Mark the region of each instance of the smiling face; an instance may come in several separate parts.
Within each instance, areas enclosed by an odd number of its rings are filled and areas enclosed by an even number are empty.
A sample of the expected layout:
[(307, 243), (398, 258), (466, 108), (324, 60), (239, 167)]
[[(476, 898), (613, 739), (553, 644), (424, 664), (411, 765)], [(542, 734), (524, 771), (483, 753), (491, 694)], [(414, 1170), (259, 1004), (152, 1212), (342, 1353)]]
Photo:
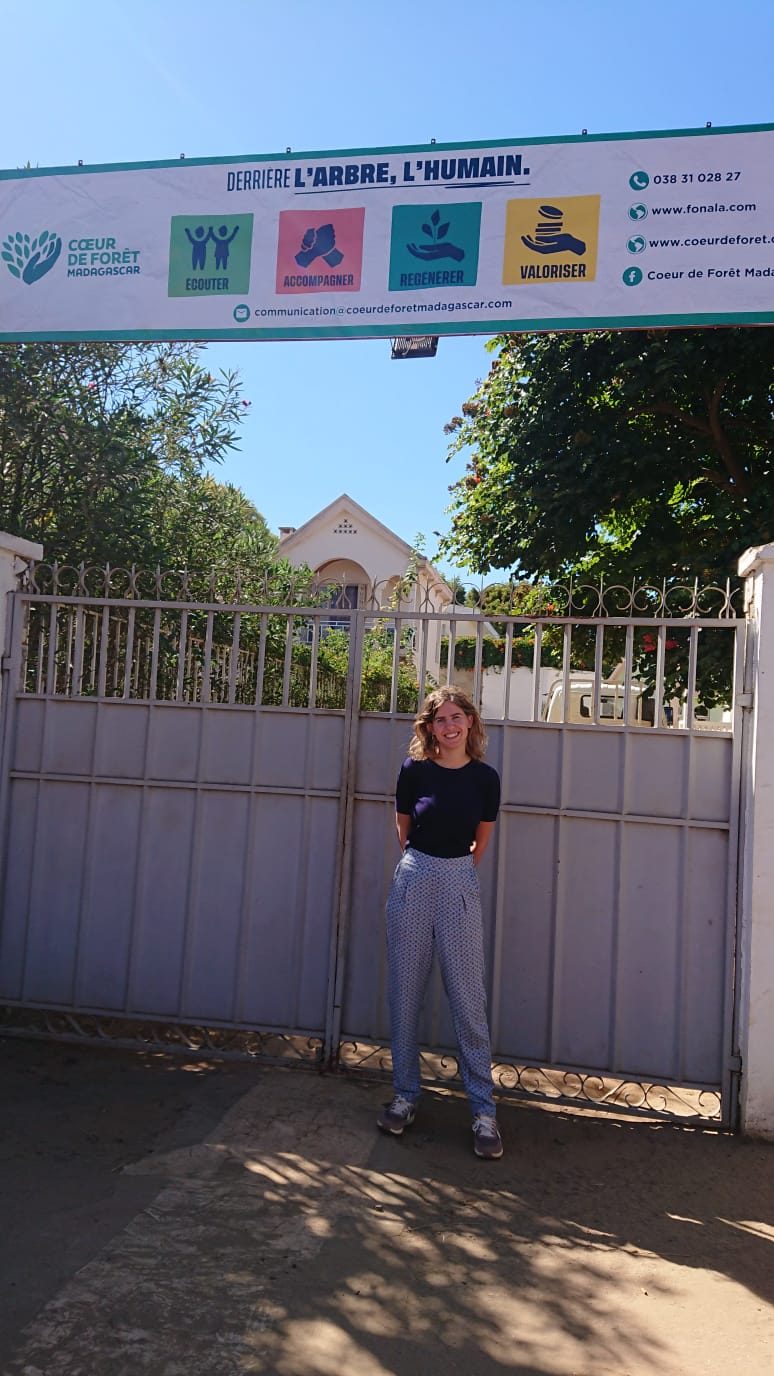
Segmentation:
[(457, 753), (464, 754), (468, 733), (473, 721), (472, 716), (466, 715), (461, 707), (453, 701), (447, 700), (440, 705), (433, 718), (430, 727), (434, 740), (442, 753)]

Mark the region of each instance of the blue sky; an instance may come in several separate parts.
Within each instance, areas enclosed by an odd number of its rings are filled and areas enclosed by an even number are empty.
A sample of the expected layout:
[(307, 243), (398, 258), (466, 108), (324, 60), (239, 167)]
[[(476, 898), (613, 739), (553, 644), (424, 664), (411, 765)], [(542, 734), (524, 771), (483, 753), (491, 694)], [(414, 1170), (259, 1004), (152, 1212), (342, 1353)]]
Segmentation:
[[(82, 0), (37, 0), (33, 6), (4, 7), (0, 56), (0, 167), (56, 165), (266, 153), (389, 146), (574, 134), (669, 129), (771, 122), (774, 7), (770, 0), (649, 0), (584, 0), (447, 0), (435, 6), (397, 0), (282, 0), (135, 0), (128, 6)], [(209, 347), (210, 365), (240, 370), (250, 407), (238, 450), (219, 469), (217, 475), (242, 487), (273, 527), (301, 524), (344, 490), (408, 541), (421, 532), (432, 555), (435, 531), (447, 528), (448, 486), (463, 469), (460, 457), (447, 465), (444, 426), (488, 369), (484, 337), (443, 337), (435, 360), (391, 362), (388, 340), (223, 344)]]

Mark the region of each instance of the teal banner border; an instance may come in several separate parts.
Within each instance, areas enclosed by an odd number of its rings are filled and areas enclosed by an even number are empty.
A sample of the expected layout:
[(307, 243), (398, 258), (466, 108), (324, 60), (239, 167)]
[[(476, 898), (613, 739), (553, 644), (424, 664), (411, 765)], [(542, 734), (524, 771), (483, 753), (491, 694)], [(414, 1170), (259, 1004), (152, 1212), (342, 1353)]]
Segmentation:
[(710, 313), (703, 314), (602, 317), (574, 320), (563, 317), (552, 319), (523, 319), (469, 322), (465, 330), (459, 330), (455, 324), (434, 322), (413, 326), (397, 322), (393, 325), (312, 327), (296, 329), (246, 327), (217, 330), (192, 330), (92, 331), (0, 333), (0, 343), (103, 341), (143, 342), (189, 340), (194, 339), (204, 341), (256, 340), (353, 339), (438, 335), (465, 337), (471, 335), (495, 336), (502, 333), (569, 332), (620, 329), (730, 327), (774, 324), (774, 313)]
[(374, 148), (321, 150), (283, 151), (270, 154), (251, 154), (210, 158), (199, 157), (117, 163), (67, 165), (58, 167), (0, 170), (0, 180), (20, 179), (47, 176), (79, 175), (106, 172), (178, 167), (196, 167), (270, 162), (275, 163), (313, 159), (338, 158), (349, 156), (358, 157), (370, 155), (433, 152), (488, 148), (512, 148), (516, 146), (530, 146), (687, 137), (711, 138), (729, 134), (767, 132), (774, 130), (774, 123), (762, 124), (606, 133), (528, 137), (468, 142), (425, 143)]

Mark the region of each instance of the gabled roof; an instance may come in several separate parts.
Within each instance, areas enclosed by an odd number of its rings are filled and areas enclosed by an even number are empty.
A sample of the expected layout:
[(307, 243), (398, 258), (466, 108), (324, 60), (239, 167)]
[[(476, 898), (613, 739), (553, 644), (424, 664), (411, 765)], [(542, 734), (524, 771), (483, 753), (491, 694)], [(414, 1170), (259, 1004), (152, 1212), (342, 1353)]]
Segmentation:
[[(278, 553), (285, 558), (310, 535), (345, 513), (367, 527), (370, 533), (380, 536), (393, 548), (401, 562), (409, 560), (413, 552), (412, 547), (376, 517), (347, 494), (343, 493), (291, 533), (282, 538)], [(424, 556), (420, 556), (418, 562), (429, 584), (444, 589), (451, 595), (451, 589), (443, 576)]]
[(282, 540), (282, 554), (285, 555), (287, 549), (298, 543), (309, 534), (311, 530), (323, 524), (339, 513), (344, 507), (351, 514), (368, 523), (371, 528), (381, 534), (408, 558), (412, 552), (411, 546), (354, 500), (346, 492), (341, 495)]

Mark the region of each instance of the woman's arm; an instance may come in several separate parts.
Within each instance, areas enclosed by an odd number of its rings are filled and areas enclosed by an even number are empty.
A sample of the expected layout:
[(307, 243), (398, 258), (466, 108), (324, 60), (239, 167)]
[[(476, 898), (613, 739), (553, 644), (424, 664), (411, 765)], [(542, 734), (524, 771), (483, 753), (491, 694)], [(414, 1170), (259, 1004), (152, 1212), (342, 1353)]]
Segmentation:
[(401, 851), (405, 851), (408, 837), (411, 820), (410, 814), (403, 814), (397, 811), (395, 816), (397, 835)]
[(474, 843), (471, 849), (475, 865), (479, 864), (488, 845), (494, 829), (495, 822), (491, 821), (481, 821), (476, 830)]

